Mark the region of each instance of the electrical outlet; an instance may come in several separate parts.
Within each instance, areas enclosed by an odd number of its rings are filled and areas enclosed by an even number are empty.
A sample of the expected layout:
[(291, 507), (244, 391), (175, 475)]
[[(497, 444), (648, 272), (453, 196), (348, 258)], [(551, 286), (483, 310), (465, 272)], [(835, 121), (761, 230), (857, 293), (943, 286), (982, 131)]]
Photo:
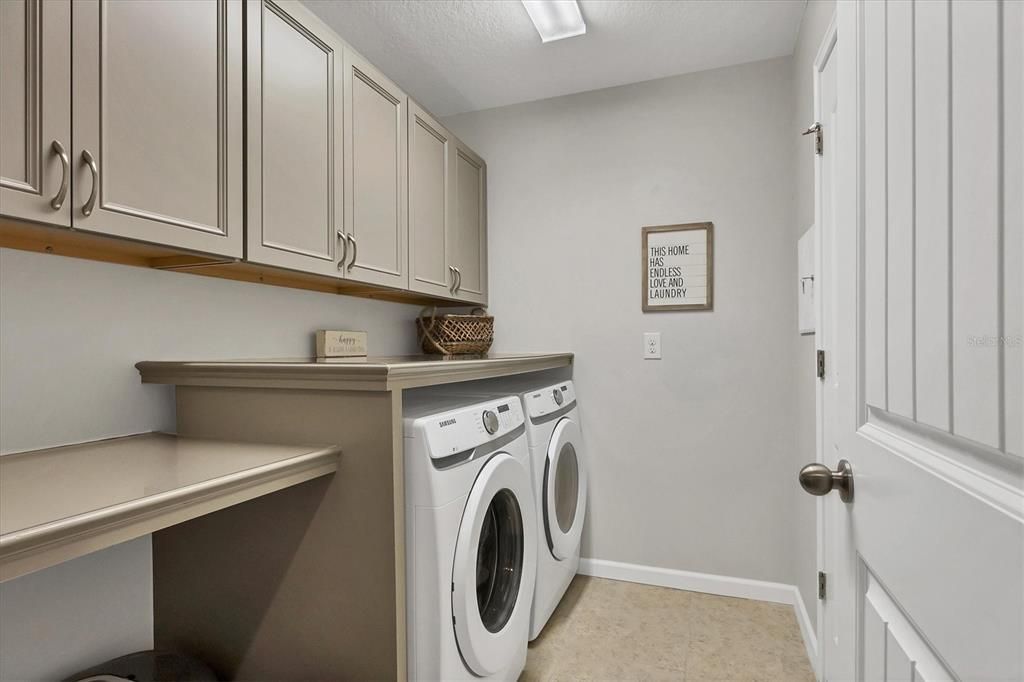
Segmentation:
[(659, 332), (647, 332), (643, 334), (644, 342), (644, 359), (661, 359), (661, 336)]

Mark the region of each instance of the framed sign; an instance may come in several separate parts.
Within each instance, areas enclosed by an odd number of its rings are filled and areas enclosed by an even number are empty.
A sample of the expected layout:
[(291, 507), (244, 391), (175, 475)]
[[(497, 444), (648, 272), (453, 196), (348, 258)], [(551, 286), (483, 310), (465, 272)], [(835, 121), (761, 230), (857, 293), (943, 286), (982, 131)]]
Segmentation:
[(642, 228), (642, 306), (644, 312), (713, 310), (713, 223), (707, 222), (686, 224), (646, 227)]

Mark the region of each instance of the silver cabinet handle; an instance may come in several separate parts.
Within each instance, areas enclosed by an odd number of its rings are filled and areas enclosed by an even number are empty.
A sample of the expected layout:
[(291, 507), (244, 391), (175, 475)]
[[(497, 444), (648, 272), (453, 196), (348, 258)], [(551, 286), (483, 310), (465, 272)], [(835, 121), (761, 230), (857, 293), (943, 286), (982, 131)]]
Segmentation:
[(461, 284), (462, 280), (461, 271), (458, 267), (455, 267), (456, 282), (453, 294), (454, 293), (458, 294), (461, 289)]
[(845, 503), (853, 502), (854, 491), (853, 470), (848, 460), (843, 459), (838, 462), (837, 471), (832, 471), (825, 464), (816, 463), (808, 464), (799, 471), (799, 481), (804, 490), (813, 495), (820, 496), (825, 495), (835, 489), (839, 491), (841, 500)]
[(449, 265), (448, 267), (451, 278), (451, 283), (449, 286), (449, 292), (453, 294), (455, 293), (455, 287), (457, 279), (454, 266)]
[(337, 230), (337, 237), (343, 248), (342, 254), (338, 261), (337, 268), (339, 270), (343, 270), (345, 266), (345, 262), (347, 258), (348, 250), (348, 241), (345, 233), (341, 230)]
[(82, 208), (82, 214), (85, 216), (90, 216), (94, 208), (97, 196), (99, 179), (99, 171), (97, 163), (94, 157), (87, 149), (83, 149), (81, 158), (83, 162), (87, 164), (91, 172), (92, 178), (92, 187), (88, 198)]
[(351, 233), (346, 236), (352, 245), (352, 257), (347, 267), (347, 271), (351, 271), (356, 261), (358, 254), (358, 247), (357, 242), (355, 237)]
[(69, 155), (63, 145), (57, 140), (52, 140), (51, 150), (57, 155), (61, 163), (62, 174), (61, 179), (61, 183), (57, 192), (49, 204), (53, 210), (60, 210), (66, 198), (69, 185), (70, 165)]

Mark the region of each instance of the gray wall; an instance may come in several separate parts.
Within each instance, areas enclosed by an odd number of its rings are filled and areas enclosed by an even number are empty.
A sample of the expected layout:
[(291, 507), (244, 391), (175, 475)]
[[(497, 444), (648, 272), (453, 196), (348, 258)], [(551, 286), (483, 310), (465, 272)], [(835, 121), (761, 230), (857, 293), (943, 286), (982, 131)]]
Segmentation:
[[(500, 350), (572, 349), (592, 476), (583, 556), (653, 566), (792, 583), (796, 348), (796, 301), (792, 284), (796, 270), (793, 205), (793, 100), (791, 59), (785, 58), (455, 116), (446, 124), (488, 160), (491, 297)], [(714, 312), (641, 313), (641, 226), (704, 221), (716, 223)], [(661, 331), (664, 360), (642, 360), (642, 333)]]
[[(372, 354), (408, 353), (415, 348), (415, 307), (52, 256), (0, 249), (0, 454), (154, 430), (174, 430), (173, 387), (142, 385), (133, 363), (143, 359), (202, 359), (300, 356), (312, 353), (312, 332), (320, 327), (367, 330)], [(149, 538), (145, 538), (0, 585), (0, 680), (56, 679), (101, 660), (152, 645), (152, 594)]]
[[(799, 137), (794, 134), (814, 122), (813, 77), (814, 61), (834, 11), (835, 0), (811, 0), (806, 7), (792, 61), (795, 102), (795, 118), (792, 124), (794, 152), (794, 184), (796, 215), (793, 235), (794, 243), (814, 221), (814, 160), (813, 143), (806, 137)], [(813, 624), (817, 624), (816, 500), (798, 488), (793, 488), (794, 520), (794, 580), (800, 591)], [(796, 471), (806, 463), (817, 461), (816, 440), (815, 392), (817, 380), (814, 373), (815, 335), (798, 336), (798, 366), (795, 391), (797, 436), (792, 471)]]

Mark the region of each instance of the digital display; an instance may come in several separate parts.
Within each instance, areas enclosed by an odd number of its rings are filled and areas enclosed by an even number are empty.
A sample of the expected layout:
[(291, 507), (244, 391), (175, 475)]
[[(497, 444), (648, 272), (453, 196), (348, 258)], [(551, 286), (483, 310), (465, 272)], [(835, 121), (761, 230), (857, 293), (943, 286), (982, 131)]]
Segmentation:
[(498, 405), (497, 412), (502, 413), (508, 412), (510, 408), (508, 404)]

